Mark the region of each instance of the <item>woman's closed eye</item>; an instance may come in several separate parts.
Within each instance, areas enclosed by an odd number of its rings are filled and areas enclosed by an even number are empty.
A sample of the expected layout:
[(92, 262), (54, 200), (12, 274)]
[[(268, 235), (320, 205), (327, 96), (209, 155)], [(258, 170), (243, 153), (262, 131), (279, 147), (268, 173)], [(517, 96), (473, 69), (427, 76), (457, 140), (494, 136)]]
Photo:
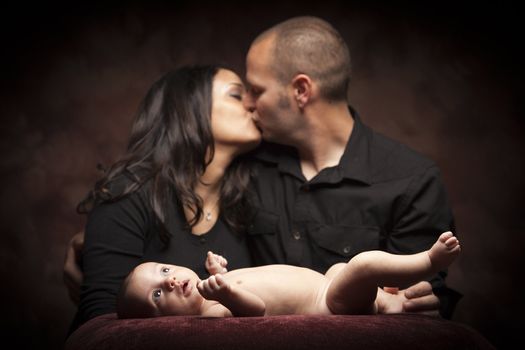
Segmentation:
[(230, 96), (240, 101), (242, 101), (242, 95), (240, 94), (230, 94)]

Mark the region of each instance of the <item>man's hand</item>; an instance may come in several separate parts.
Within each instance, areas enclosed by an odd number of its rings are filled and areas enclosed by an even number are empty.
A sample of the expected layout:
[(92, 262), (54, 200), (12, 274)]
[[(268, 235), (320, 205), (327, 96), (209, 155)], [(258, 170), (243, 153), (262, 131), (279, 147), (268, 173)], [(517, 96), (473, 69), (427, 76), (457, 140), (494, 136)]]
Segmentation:
[(431, 284), (426, 281), (422, 281), (404, 290), (404, 294), (407, 300), (403, 304), (403, 308), (404, 312), (409, 312), (426, 314), (431, 316), (440, 317), (439, 310), (440, 302), (438, 297), (433, 293)]
[(74, 235), (68, 243), (63, 270), (63, 279), (71, 300), (78, 306), (80, 299), (80, 289), (83, 279), (83, 273), (80, 266), (81, 262), (82, 251), (84, 243), (84, 232), (82, 231)]
[(228, 262), (225, 258), (210, 251), (208, 251), (205, 266), (209, 274), (213, 276), (214, 275), (220, 273), (224, 273), (228, 272), (226, 267), (228, 263)]
[(385, 287), (384, 290), (379, 288), (377, 296), (378, 313), (384, 314), (408, 312), (425, 314), (437, 317), (439, 316), (439, 300), (437, 296), (433, 294), (430, 282), (422, 281), (404, 290), (399, 290), (396, 288)]
[(231, 288), (230, 284), (226, 281), (222, 275), (218, 274), (212, 276), (205, 280), (201, 281), (197, 284), (197, 288), (200, 294), (206, 299), (211, 300), (215, 300), (221, 302), (221, 303), (229, 297), (231, 292)]

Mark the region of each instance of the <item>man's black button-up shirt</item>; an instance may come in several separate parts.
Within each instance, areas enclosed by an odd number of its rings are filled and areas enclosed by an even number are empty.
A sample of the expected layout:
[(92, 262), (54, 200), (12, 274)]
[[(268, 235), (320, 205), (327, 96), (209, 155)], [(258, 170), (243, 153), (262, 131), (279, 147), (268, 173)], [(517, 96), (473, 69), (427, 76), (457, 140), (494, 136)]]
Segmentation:
[[(437, 166), (430, 160), (401, 144), (377, 133), (361, 123), (356, 113), (352, 111), (355, 123), (349, 140), (339, 165), (324, 169), (308, 182), (303, 175), (296, 149), (270, 144), (263, 144), (255, 155), (255, 198), (256, 217), (249, 231), (250, 248), (257, 264), (270, 264), (281, 263), (308, 267), (323, 273), (333, 264), (347, 261), (360, 252), (377, 249), (399, 254), (416, 253), (430, 248), (441, 232), (450, 230), (454, 232), (453, 218)], [(443, 286), (444, 271), (432, 281), (434, 288)]]

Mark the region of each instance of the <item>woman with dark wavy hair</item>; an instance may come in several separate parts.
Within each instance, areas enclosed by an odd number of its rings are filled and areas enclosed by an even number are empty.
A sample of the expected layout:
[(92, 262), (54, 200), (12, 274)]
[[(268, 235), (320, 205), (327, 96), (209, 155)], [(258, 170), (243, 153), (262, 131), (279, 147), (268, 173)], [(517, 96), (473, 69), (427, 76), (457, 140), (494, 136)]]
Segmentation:
[(208, 274), (201, 257), (211, 250), (228, 258), (228, 268), (250, 267), (251, 261), (243, 233), (251, 217), (248, 195), (249, 171), (241, 156), (259, 145), (261, 136), (242, 102), (244, 87), (239, 77), (232, 71), (217, 66), (190, 66), (169, 72), (151, 86), (142, 102), (132, 128), (130, 139), (125, 155), (108, 169), (89, 194), (78, 206), (78, 212), (88, 213), (82, 260), (83, 279), (78, 312), (70, 332), (94, 316), (115, 312), (115, 299), (121, 282), (133, 268), (144, 261), (158, 260), (189, 267), (205, 278)]

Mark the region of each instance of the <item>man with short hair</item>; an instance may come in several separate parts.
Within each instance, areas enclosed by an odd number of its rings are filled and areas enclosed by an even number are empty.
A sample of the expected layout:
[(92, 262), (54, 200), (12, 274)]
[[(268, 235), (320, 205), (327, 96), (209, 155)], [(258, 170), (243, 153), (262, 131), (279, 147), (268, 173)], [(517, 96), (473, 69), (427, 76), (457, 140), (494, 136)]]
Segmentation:
[[(342, 37), (329, 23), (317, 17), (296, 17), (277, 24), (259, 35), (252, 43), (246, 58), (246, 79), (249, 87), (244, 100), (246, 108), (252, 111), (266, 143), (257, 152), (255, 185), (257, 215), (250, 231), (251, 249), (258, 264), (282, 263), (308, 267), (323, 273), (334, 263), (345, 262), (362, 251), (379, 249), (396, 254), (410, 254), (429, 248), (442, 232), (455, 230), (451, 212), (437, 166), (431, 161), (404, 146), (377, 133), (362, 124), (357, 113), (348, 105), (347, 92), (350, 79), (350, 54)], [(449, 317), (459, 294), (445, 286), (446, 271), (442, 271), (429, 282), (424, 281), (412, 286), (393, 286), (378, 293), (379, 312), (422, 312), (437, 315), (438, 307), (444, 317)]]

